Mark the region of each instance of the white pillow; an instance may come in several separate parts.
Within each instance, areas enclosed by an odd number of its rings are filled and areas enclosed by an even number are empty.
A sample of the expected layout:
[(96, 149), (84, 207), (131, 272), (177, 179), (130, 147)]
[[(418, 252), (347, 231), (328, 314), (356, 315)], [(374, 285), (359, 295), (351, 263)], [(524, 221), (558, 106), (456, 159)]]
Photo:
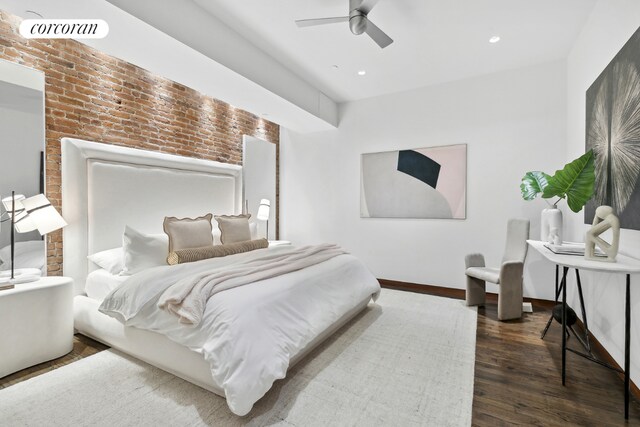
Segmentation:
[(88, 256), (87, 258), (101, 268), (113, 275), (117, 275), (121, 273), (124, 268), (124, 261), (123, 248), (119, 247), (99, 252)]
[(168, 236), (165, 234), (156, 234), (148, 235), (137, 231), (126, 225), (123, 237), (124, 262), (124, 266), (122, 274), (129, 275), (157, 266), (167, 265), (168, 247)]

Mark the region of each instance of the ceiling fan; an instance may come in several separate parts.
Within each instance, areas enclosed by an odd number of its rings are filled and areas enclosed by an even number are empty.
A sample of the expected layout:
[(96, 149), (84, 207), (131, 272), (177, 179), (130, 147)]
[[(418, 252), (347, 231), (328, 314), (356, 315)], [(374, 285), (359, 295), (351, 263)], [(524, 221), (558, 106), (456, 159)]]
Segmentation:
[(365, 33), (370, 37), (382, 48), (384, 48), (393, 43), (392, 39), (368, 19), (368, 15), (379, 0), (349, 0), (349, 15), (342, 17), (336, 17), (313, 19), (296, 20), (297, 27), (304, 27), (345, 22), (349, 22), (350, 29), (353, 34), (358, 35)]

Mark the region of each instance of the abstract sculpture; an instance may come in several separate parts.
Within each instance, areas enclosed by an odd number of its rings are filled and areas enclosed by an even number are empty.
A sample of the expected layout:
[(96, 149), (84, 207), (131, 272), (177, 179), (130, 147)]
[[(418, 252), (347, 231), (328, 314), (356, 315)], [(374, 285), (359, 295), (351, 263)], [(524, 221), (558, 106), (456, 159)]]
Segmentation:
[[(596, 209), (592, 227), (587, 232), (585, 238), (585, 259), (592, 260), (610, 262), (615, 262), (619, 247), (620, 229), (620, 222), (618, 218), (613, 212), (613, 207), (603, 205)], [(602, 239), (599, 235), (610, 229), (612, 232), (612, 241), (610, 243)], [(595, 256), (595, 247), (597, 245), (607, 257)]]

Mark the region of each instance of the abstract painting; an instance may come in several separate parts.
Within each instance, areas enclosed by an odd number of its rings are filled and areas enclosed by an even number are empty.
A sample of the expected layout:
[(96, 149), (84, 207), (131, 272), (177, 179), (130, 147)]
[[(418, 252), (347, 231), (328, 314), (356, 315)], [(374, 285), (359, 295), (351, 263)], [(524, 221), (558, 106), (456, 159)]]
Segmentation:
[(586, 150), (594, 149), (596, 181), (594, 198), (585, 206), (585, 223), (592, 223), (596, 207), (603, 205), (612, 206), (619, 219), (623, 228), (640, 230), (640, 153), (640, 29), (638, 29), (586, 92)]
[(466, 144), (456, 145), (392, 151), (387, 152), (362, 154), (361, 163), (361, 217), (382, 218), (433, 218), (466, 219)]

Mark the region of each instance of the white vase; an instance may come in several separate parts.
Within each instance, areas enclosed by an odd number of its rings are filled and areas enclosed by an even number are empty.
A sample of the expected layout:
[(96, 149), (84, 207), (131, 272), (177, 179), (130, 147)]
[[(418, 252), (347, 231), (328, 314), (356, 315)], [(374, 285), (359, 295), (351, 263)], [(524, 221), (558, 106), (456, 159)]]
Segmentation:
[(557, 208), (547, 208), (542, 211), (541, 216), (541, 235), (540, 240), (546, 242), (552, 243), (563, 242), (563, 222), (562, 211)]

